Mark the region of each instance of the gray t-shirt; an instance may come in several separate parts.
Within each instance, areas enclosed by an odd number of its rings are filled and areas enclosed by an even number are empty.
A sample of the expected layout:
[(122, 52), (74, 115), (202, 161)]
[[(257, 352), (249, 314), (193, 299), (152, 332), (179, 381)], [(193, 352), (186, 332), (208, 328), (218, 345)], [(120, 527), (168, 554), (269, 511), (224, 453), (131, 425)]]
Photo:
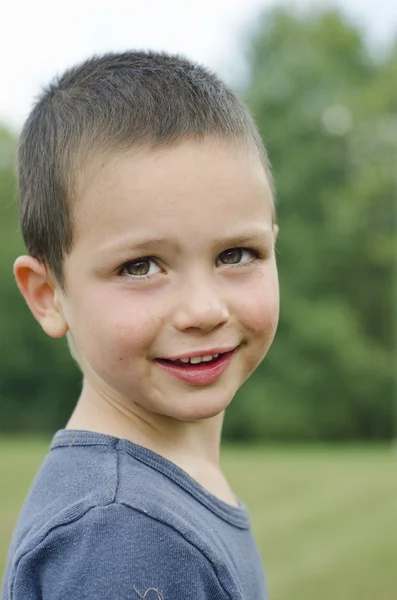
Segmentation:
[(250, 528), (249, 516), (244, 504), (234, 507), (216, 498), (179, 467), (151, 450), (122, 439), (86, 431), (62, 430), (55, 435), (48, 453), (34, 481), (16, 526), (9, 553), (3, 586), (3, 600), (227, 600), (263, 600), (267, 598), (265, 580), (261, 559)]

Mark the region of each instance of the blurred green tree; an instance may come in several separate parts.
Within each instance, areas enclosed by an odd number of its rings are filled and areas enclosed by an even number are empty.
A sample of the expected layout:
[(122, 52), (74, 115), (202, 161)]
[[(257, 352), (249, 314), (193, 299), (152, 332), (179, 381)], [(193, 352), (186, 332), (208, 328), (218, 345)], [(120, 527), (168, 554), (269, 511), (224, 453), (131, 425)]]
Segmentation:
[(277, 252), (280, 278), (281, 312), (278, 334), (266, 361), (250, 379), (229, 410), (225, 423), (225, 434), (238, 437), (248, 436), (315, 439), (388, 438), (392, 428), (392, 289), (396, 248), (393, 221), (397, 199), (397, 45), (383, 59), (371, 56), (366, 46), (364, 36), (337, 11), (301, 13), (278, 9), (263, 14), (250, 42), (249, 53), (250, 78), (246, 98), (267, 144), (276, 181), (278, 219), (280, 230)]
[[(245, 95), (266, 141), (276, 179), (278, 220), (280, 227), (277, 253), (280, 276), (281, 310), (278, 334), (266, 360), (250, 378), (227, 411), (224, 434), (228, 438), (305, 439), (378, 439), (391, 437), (393, 323), (393, 279), (396, 257), (395, 216), (397, 199), (397, 44), (383, 57), (370, 56), (363, 34), (336, 11), (297, 14), (283, 8), (263, 13), (250, 37), (248, 60), (250, 76)], [(0, 430), (51, 431), (64, 425), (78, 396), (81, 376), (69, 355), (65, 341), (48, 339), (33, 319), (17, 289), (12, 274), (12, 262), (24, 249), (17, 227), (16, 193), (13, 166), (16, 140), (4, 128), (0, 130), (0, 356)]]
[(51, 431), (64, 424), (77, 397), (80, 376), (75, 365), (68, 355), (67, 344), (62, 340), (53, 340), (47, 337), (33, 318), (17, 288), (12, 271), (13, 262), (18, 255), (26, 252), (18, 230), (17, 199), (14, 166), (16, 142), (13, 136), (3, 126), (0, 130), (0, 241), (1, 245), (0, 264), (0, 431)]

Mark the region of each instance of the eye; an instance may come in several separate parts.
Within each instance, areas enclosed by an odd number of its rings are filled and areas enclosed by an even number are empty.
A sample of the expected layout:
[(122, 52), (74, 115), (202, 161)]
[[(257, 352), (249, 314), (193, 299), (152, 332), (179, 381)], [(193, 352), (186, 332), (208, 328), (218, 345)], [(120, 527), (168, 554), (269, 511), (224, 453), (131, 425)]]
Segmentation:
[(218, 259), (222, 264), (231, 265), (235, 265), (249, 263), (258, 258), (259, 254), (252, 249), (237, 247), (239, 248), (232, 248), (224, 251), (219, 255)]
[(152, 258), (147, 257), (143, 258), (139, 258), (135, 260), (126, 262), (120, 271), (120, 275), (141, 278), (152, 275), (160, 271), (160, 269), (156, 262)]

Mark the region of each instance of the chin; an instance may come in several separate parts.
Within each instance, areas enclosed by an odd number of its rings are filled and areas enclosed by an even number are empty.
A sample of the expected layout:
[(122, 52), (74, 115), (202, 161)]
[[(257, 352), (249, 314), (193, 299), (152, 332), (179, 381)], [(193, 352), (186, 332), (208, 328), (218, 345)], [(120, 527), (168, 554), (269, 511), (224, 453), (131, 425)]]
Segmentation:
[(192, 422), (201, 421), (213, 418), (217, 416), (222, 413), (226, 409), (221, 409), (223, 410), (192, 411), (189, 413), (185, 413), (181, 415), (175, 415), (174, 419), (183, 422)]
[(235, 394), (226, 394), (223, 392), (222, 397), (219, 397), (219, 392), (211, 391), (206, 397), (202, 390), (200, 390), (201, 393), (189, 400), (183, 405), (183, 401), (174, 407), (174, 410), (167, 412), (168, 416), (177, 420), (187, 422), (192, 422), (212, 418), (224, 412), (225, 410), (230, 404)]

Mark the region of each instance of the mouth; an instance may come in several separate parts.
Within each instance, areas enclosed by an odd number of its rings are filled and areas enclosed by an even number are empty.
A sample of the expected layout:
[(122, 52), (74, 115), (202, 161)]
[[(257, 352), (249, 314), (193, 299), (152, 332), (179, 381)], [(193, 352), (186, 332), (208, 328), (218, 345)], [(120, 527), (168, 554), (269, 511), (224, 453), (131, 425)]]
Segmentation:
[(189, 368), (193, 367), (198, 368), (202, 366), (206, 366), (220, 362), (223, 357), (231, 352), (227, 352), (225, 353), (216, 353), (213, 355), (208, 355), (196, 357), (187, 358), (183, 359), (157, 359), (157, 362), (170, 364), (182, 367)]
[(165, 358), (158, 358), (155, 362), (167, 363), (183, 367), (187, 367), (214, 364), (221, 361), (225, 356), (234, 352), (237, 349), (237, 345), (232, 347), (222, 348), (217, 348), (205, 351), (196, 351), (178, 356), (173, 356)]
[(190, 384), (195, 385), (207, 385), (216, 381), (227, 369), (239, 347), (236, 347), (230, 350), (197, 356), (190, 356), (168, 359), (161, 358), (154, 360), (156, 364), (166, 370), (169, 374)]

